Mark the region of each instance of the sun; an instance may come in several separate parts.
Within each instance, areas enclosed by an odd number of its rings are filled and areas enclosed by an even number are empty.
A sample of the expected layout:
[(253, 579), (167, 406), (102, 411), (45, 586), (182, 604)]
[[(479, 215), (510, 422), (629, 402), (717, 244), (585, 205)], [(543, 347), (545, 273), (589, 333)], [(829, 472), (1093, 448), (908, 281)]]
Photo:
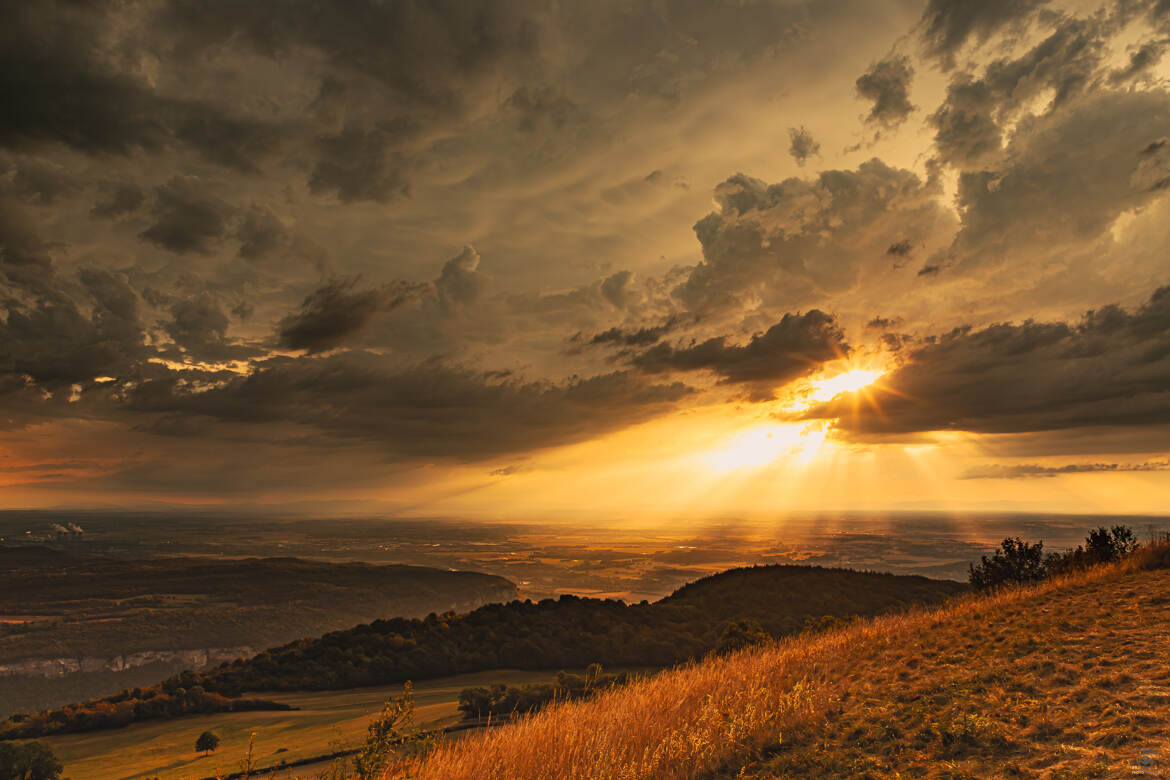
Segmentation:
[(867, 369), (853, 369), (825, 379), (813, 380), (812, 385), (812, 391), (809, 395), (810, 400), (817, 402), (826, 402), (843, 393), (852, 392), (862, 389), (872, 384), (884, 375), (883, 371)]

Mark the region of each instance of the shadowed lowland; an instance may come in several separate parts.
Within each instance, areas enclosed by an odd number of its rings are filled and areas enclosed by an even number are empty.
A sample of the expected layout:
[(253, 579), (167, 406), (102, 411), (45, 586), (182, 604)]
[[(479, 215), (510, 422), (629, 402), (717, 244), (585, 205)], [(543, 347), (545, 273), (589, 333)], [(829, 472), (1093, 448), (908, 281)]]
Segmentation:
[(516, 587), (504, 578), (469, 572), (454, 572), (421, 567), (311, 561), (288, 558), (222, 560), (194, 557), (129, 560), (90, 555), (43, 546), (0, 546), (0, 675), (0, 716), (57, 705), (85, 696), (148, 684), (184, 668), (202, 669), (251, 655), (268, 646), (386, 616), (420, 617), (432, 612), (467, 611), (483, 604), (514, 599)]
[(440, 748), (427, 759), (388, 771), (385, 776), (448, 780), (544, 778), (886, 777), (1118, 776), (1147, 753), (1162, 751), (1170, 734), (1163, 716), (1170, 697), (1170, 669), (1164, 652), (1170, 633), (1170, 546), (1164, 542), (1126, 561), (1068, 575), (1037, 585), (970, 597), (945, 607), (882, 617), (820, 635), (804, 636), (703, 661), (602, 695), (590, 702), (556, 705), (518, 724)]

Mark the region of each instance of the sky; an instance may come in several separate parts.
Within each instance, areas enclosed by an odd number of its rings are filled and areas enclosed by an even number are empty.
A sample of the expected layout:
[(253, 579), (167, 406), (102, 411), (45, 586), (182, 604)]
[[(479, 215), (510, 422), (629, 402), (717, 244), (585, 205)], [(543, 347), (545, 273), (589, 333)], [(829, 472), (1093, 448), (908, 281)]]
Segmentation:
[(312, 505), (491, 518), (665, 519), (853, 509), (1170, 513), (1170, 2), (1129, 0), (1105, 4), (1032, 0), (787, 0), (407, 1), (49, 0), (1, 3), (0, 112), (0, 503), (7, 507)]

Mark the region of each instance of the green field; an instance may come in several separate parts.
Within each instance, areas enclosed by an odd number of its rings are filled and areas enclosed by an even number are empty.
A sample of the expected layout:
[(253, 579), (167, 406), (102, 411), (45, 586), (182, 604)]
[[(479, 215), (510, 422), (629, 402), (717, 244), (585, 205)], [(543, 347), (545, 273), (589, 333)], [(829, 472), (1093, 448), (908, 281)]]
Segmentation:
[[(158, 777), (162, 780), (190, 780), (238, 771), (252, 732), (256, 733), (254, 749), (255, 765), (259, 768), (271, 768), (282, 762), (324, 755), (353, 745), (364, 737), (367, 724), (388, 699), (401, 693), (401, 685), (338, 691), (272, 694), (265, 697), (301, 708), (290, 712), (246, 712), (187, 717), (169, 721), (137, 724), (122, 729), (42, 738), (65, 764), (65, 776), (73, 780), (123, 780)], [(556, 672), (497, 670), (422, 681), (414, 686), (417, 723), (421, 726), (444, 726), (458, 721), (457, 696), (463, 688), (501, 683), (512, 685), (555, 680)], [(193, 750), (197, 736), (207, 729), (221, 737), (220, 749), (206, 758)], [(310, 777), (318, 766), (293, 771), (293, 776)]]

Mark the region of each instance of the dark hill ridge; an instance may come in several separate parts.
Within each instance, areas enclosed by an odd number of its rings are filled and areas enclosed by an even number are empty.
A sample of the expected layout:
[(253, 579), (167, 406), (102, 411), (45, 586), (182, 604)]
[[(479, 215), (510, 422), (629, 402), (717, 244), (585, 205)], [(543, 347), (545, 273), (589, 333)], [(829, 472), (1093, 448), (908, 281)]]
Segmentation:
[(968, 589), (958, 582), (842, 569), (785, 565), (739, 568), (696, 581), (659, 602), (627, 605), (621, 601), (574, 597), (487, 605), (465, 615), (432, 615), (424, 620), (383, 620), (268, 650), (249, 660), (225, 664), (194, 684), (231, 696), (246, 691), (328, 689), (387, 684), (497, 668), (544, 669), (580, 667), (596, 661), (608, 666), (664, 666), (698, 657), (714, 649), (727, 623), (752, 617), (774, 636), (797, 633), (811, 619), (894, 612), (916, 604), (937, 603)]
[[(847, 615), (868, 616), (891, 611), (912, 604), (928, 604), (968, 591), (968, 585), (950, 580), (934, 580), (926, 577), (815, 566), (787, 565), (767, 565), (732, 569), (686, 584), (656, 604), (664, 606), (690, 606), (712, 614), (729, 611), (729, 605), (734, 605), (734, 615), (727, 614), (728, 619), (755, 619), (772, 635), (779, 636), (799, 632), (808, 618), (827, 616), (842, 617)], [(777, 608), (771, 597), (774, 593), (791, 602), (789, 609)]]

